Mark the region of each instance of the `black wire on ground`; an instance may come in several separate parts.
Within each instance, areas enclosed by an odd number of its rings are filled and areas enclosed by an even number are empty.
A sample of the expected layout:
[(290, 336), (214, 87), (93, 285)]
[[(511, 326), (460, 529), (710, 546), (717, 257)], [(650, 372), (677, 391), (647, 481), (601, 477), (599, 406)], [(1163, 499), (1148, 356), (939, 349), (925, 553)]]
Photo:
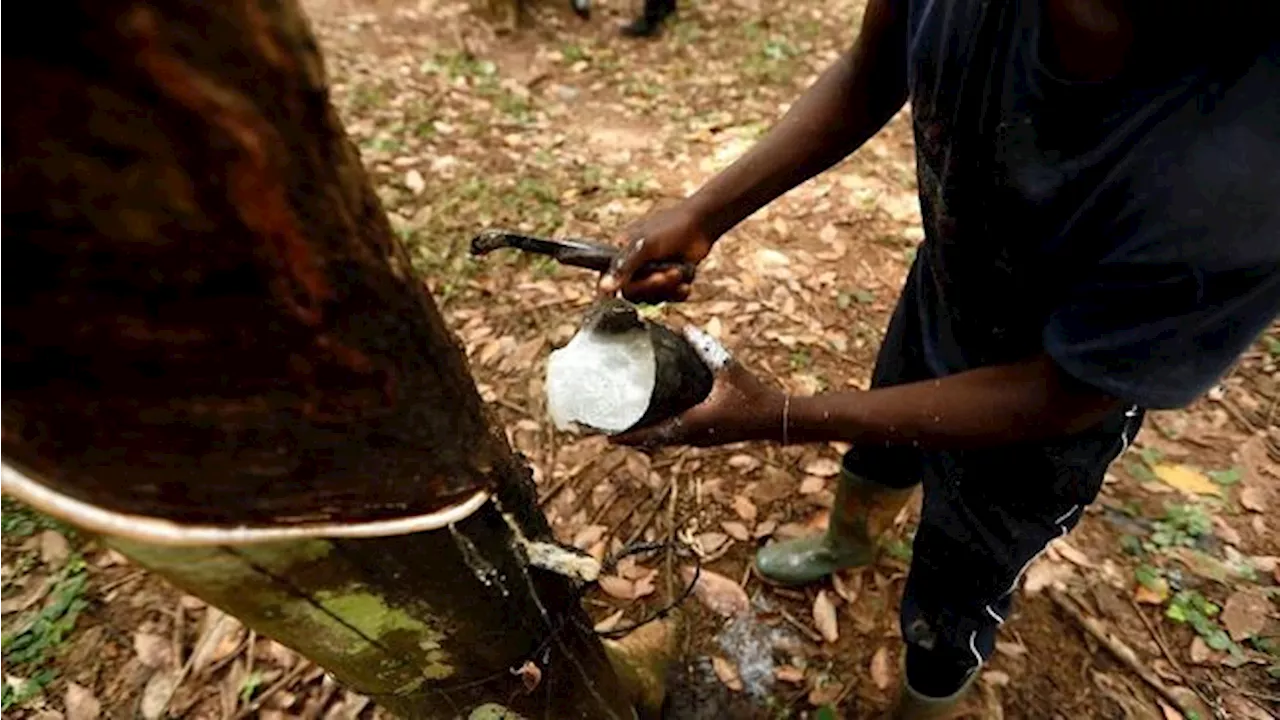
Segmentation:
[[(525, 663), (531, 661), (540, 667), (545, 666), (548, 660), (550, 646), (558, 637), (571, 617), (579, 627), (599, 637), (610, 639), (618, 639), (641, 627), (668, 616), (691, 596), (701, 576), (702, 566), (701, 557), (686, 544), (672, 538), (668, 541), (652, 542), (633, 542), (623, 547), (616, 553), (607, 556), (601, 564), (602, 573), (616, 569), (617, 563), (628, 556), (655, 553), (672, 547), (676, 552), (694, 556), (694, 575), (680, 594), (661, 608), (640, 620), (626, 626), (605, 631), (597, 631), (592, 627), (584, 626), (578, 621), (573, 611), (559, 615), (549, 633), (535, 649), (527, 655), (525, 660), (509, 669), (506, 673), (500, 671), (487, 676), (445, 688), (439, 688), (436, 692), (447, 693), (487, 684), (512, 675), (518, 675)], [(598, 581), (581, 584), (574, 596), (574, 601), (579, 608), (585, 595)]]
[[(702, 568), (700, 556), (681, 543), (673, 539), (669, 541), (653, 542), (636, 542), (624, 547), (617, 553), (607, 557), (602, 565), (602, 572), (614, 570), (618, 562), (628, 556), (655, 553), (679, 544), (694, 557), (694, 573), (690, 582), (686, 585), (681, 593), (661, 608), (642, 619), (622, 627), (603, 631), (591, 630), (597, 636), (610, 639), (617, 639), (643, 626), (668, 616), (692, 594), (700, 578)], [(583, 589), (591, 587), (587, 585)]]

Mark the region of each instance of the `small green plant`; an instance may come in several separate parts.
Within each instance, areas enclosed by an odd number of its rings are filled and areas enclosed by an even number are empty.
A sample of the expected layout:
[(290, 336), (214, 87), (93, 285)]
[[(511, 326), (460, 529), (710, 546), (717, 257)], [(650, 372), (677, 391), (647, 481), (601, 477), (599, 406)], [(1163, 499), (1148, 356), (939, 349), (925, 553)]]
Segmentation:
[(1252, 646), (1257, 650), (1268, 655), (1274, 659), (1280, 660), (1280, 636), (1255, 635), (1248, 640)]
[(1210, 471), (1207, 474), (1210, 480), (1220, 485), (1227, 486), (1235, 485), (1241, 481), (1243, 476), (1242, 469), (1236, 465), (1224, 470)]
[(570, 63), (575, 63), (581, 61), (589, 61), (590, 57), (589, 53), (579, 45), (571, 43), (566, 43), (561, 48), (561, 53), (565, 60)]
[(1127, 554), (1135, 556), (1141, 556), (1145, 553), (1142, 542), (1137, 536), (1126, 534), (1121, 537), (1120, 545), (1123, 551)]
[(538, 278), (548, 278), (555, 277), (559, 272), (559, 266), (556, 261), (548, 257), (539, 256), (530, 259), (532, 274)]
[(1145, 462), (1131, 460), (1124, 463), (1125, 470), (1136, 480), (1140, 482), (1149, 482), (1157, 480), (1156, 476)]
[(1143, 564), (1135, 568), (1135, 578), (1139, 584), (1153, 591), (1167, 590), (1167, 582), (1161, 569), (1151, 565)]
[(910, 563), (913, 556), (913, 551), (911, 542), (907, 539), (899, 538), (893, 538), (884, 543), (884, 550), (886, 554), (895, 559), (906, 563)]
[(16, 685), (4, 682), (0, 704), (0, 710), (10, 710), (41, 694), (44, 688), (56, 678), (56, 672), (46, 666), (75, 627), (78, 616), (88, 605), (83, 596), (87, 581), (86, 566), (81, 556), (73, 555), (57, 576), (50, 598), (42, 608), (32, 616), (6, 621), (6, 633), (0, 643), (7, 674), (26, 675), (24, 682)]
[(1162, 461), (1165, 456), (1163, 452), (1155, 448), (1145, 447), (1135, 450), (1145, 464), (1149, 467), (1153, 467)]
[(784, 39), (778, 38), (773, 38), (766, 42), (762, 49), (762, 53), (766, 59), (777, 61), (788, 59), (797, 55), (799, 51)]
[(1151, 550), (1175, 547), (1194, 547), (1199, 539), (1212, 533), (1213, 524), (1211, 515), (1200, 506), (1193, 504), (1168, 504), (1164, 517), (1153, 522), (1153, 531), (1149, 537), (1149, 545), (1146, 549)]
[(615, 181), (612, 192), (619, 197), (642, 197), (646, 194), (645, 190), (648, 183), (648, 178), (644, 176), (628, 178), (622, 178)]
[(1210, 601), (1198, 592), (1193, 590), (1184, 590), (1177, 593), (1170, 601), (1166, 610), (1166, 617), (1176, 622), (1190, 625), (1210, 648), (1221, 651), (1228, 651), (1234, 656), (1242, 656), (1243, 651), (1218, 624), (1215, 619), (1221, 611), (1221, 607)]
[(261, 670), (253, 670), (242, 682), (239, 693), (240, 700), (244, 704), (248, 704), (265, 681), (265, 677)]
[(70, 537), (74, 536), (74, 531), (64, 524), (28, 507), (20, 502), (4, 496), (0, 501), (0, 534), (7, 539), (16, 539), (30, 536), (47, 529), (56, 530)]
[(812, 365), (812, 358), (807, 349), (801, 348), (796, 348), (789, 353), (789, 364), (792, 370), (802, 370), (806, 369)]
[(869, 304), (874, 302), (876, 297), (874, 292), (866, 289), (859, 288), (848, 292), (840, 292), (837, 296), (837, 306), (841, 309), (846, 309), (856, 302), (860, 304)]
[(1280, 337), (1268, 334), (1262, 337), (1262, 343), (1271, 357), (1274, 359), (1280, 359)]

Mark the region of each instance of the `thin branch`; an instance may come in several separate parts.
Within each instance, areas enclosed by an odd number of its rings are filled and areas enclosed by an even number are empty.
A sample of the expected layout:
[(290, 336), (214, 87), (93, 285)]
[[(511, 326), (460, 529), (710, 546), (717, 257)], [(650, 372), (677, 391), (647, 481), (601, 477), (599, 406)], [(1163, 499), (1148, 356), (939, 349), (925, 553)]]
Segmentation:
[(1049, 588), (1049, 596), (1051, 601), (1087, 633), (1098, 641), (1105, 647), (1123, 664), (1143, 680), (1164, 699), (1175, 707), (1186, 710), (1181, 700), (1169, 689), (1152, 669), (1141, 662), (1136, 652), (1113, 634), (1109, 632), (1099, 619), (1087, 616), (1072, 603), (1063, 592), (1055, 588)]
[(268, 699), (281, 690), (287, 687), (293, 682), (306, 670), (311, 666), (311, 662), (299, 657), (293, 668), (233, 716), (235, 720), (242, 720), (256, 713)]
[(1140, 607), (1131, 597), (1129, 601), (1132, 607), (1166, 658), (1187, 685), (1208, 707), (1213, 708), (1216, 704), (1196, 687), (1191, 676), (1169, 649), (1157, 623), (1152, 622), (1142, 611)]
[(673, 477), (643, 521), (641, 522), (624, 543), (624, 546), (630, 545), (640, 538), (653, 521), (658, 513), (662, 508), (667, 497), (673, 490), (675, 482), (675, 478)]

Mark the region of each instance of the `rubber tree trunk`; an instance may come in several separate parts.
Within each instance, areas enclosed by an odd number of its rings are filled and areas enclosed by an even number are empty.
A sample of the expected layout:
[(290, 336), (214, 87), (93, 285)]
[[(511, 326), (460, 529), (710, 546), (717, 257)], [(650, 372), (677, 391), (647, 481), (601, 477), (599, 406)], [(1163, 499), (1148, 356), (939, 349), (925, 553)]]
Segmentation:
[[(6, 490), (100, 534), (142, 564), (318, 662), (351, 687), (407, 717), (453, 717), (491, 700), (531, 716), (628, 718), (631, 713), (567, 578), (530, 566), (520, 538), (549, 539), (525, 466), (491, 428), (461, 352), (396, 241), (358, 159), (328, 101), (323, 65), (306, 22), (294, 2), (84, 2), (38, 2), (4, 44), (3, 193), (3, 447)], [(542, 671), (535, 689), (532, 674), (512, 674), (528, 659)]]

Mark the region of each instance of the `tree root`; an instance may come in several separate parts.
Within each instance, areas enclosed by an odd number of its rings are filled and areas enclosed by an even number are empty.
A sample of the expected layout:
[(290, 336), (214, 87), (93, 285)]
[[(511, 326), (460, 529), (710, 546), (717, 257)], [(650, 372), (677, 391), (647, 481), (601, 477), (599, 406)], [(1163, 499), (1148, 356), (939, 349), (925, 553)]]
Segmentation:
[(666, 693), (666, 680), (669, 669), (679, 656), (686, 628), (681, 612), (677, 610), (665, 619), (647, 624), (617, 640), (603, 640), (606, 655), (618, 676), (624, 691), (642, 720), (660, 719)]

